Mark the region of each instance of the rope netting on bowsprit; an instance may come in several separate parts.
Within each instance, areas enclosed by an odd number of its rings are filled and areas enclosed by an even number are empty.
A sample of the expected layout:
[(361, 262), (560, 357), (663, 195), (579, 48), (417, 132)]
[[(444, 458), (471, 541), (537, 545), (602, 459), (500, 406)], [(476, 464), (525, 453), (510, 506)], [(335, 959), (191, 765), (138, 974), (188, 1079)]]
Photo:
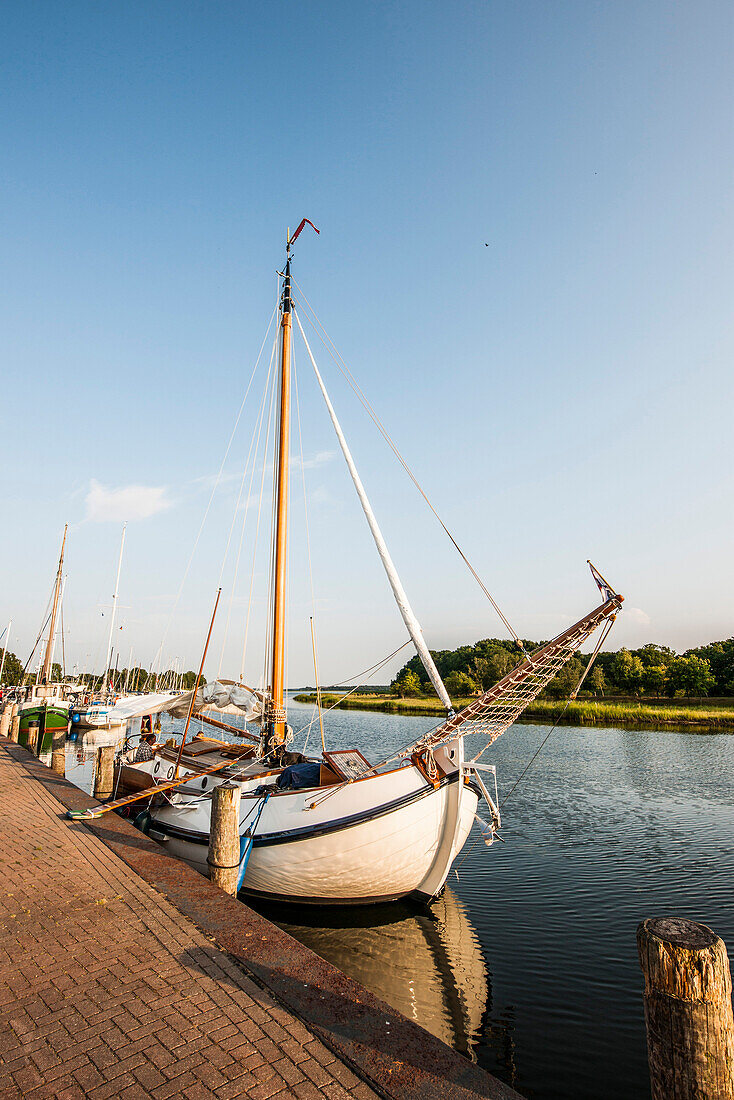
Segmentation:
[(482, 735), (486, 742), (475, 760), (515, 721), (526, 707), (536, 699), (597, 628), (603, 624), (611, 625), (621, 605), (621, 598), (615, 595), (555, 639), (532, 654), (490, 689), (438, 728), (430, 731), (400, 755), (404, 756), (439, 745), (459, 733), (464, 736)]

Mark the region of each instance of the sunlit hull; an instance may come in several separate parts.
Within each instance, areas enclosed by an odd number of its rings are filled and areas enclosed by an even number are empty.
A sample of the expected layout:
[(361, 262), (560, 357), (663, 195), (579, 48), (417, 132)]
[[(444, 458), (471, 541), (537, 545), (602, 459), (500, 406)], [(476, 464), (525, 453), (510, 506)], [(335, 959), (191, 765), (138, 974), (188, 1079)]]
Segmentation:
[[(442, 889), (453, 859), (465, 844), (477, 806), (478, 792), (457, 768), (442, 774), (434, 787), (415, 766), (411, 765), (345, 785), (275, 793), (268, 799), (258, 823), (243, 885), (243, 891), (271, 899), (320, 904), (363, 904), (396, 899), (409, 895), (431, 899)], [(151, 837), (165, 841), (167, 850), (208, 874), (207, 860), (211, 801), (198, 793), (198, 797), (180, 796), (176, 804), (152, 811)], [(249, 790), (244, 786), (241, 804), (241, 833), (249, 828), (260, 799), (252, 790), (258, 783), (254, 779)]]

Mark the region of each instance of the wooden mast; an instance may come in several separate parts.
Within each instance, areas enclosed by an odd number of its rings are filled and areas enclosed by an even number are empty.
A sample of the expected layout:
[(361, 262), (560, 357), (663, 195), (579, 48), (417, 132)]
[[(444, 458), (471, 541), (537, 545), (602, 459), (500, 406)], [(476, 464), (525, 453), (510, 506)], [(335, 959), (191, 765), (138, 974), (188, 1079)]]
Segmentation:
[(263, 751), (266, 755), (283, 747), (286, 739), (286, 714), (284, 706), (285, 680), (286, 584), (287, 559), (290, 426), (291, 346), (292, 324), (291, 271), (292, 246), (307, 223), (318, 234), (318, 230), (309, 219), (303, 218), (293, 235), (287, 232), (287, 251), (281, 305), (280, 407), (276, 475), (275, 528), (273, 591), (271, 694), (264, 728)]
[(47, 684), (50, 678), (54, 637), (62, 584), (62, 574), (65, 544), (68, 529), (68, 525), (65, 525), (54, 590), (52, 608), (49, 626), (49, 633), (40, 678), (40, 684)]
[(275, 543), (273, 585), (273, 617), (270, 713), (266, 728), (265, 749), (268, 753), (285, 742), (284, 679), (285, 675), (286, 583), (289, 479), (291, 348), (292, 316), (291, 283), (291, 237), (287, 236), (287, 260), (285, 269), (281, 313), (280, 404), (276, 483)]

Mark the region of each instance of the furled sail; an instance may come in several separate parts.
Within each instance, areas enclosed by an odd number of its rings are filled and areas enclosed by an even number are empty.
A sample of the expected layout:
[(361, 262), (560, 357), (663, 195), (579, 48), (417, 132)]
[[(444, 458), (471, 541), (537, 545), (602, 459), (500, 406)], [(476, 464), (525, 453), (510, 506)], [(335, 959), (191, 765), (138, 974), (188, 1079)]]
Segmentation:
[[(263, 694), (242, 685), (224, 679), (201, 685), (197, 691), (193, 711), (194, 715), (203, 711), (211, 711), (244, 717), (246, 721), (260, 720), (263, 713)], [(191, 705), (192, 691), (177, 696), (174, 704), (168, 708), (173, 717), (186, 718)]]
[(605, 602), (520, 663), (496, 684), (438, 728), (431, 731), (399, 755), (404, 756), (434, 748), (458, 735), (482, 735), (486, 742), (485, 748), (498, 739), (550, 682), (599, 626), (611, 627), (624, 598), (610, 591)]

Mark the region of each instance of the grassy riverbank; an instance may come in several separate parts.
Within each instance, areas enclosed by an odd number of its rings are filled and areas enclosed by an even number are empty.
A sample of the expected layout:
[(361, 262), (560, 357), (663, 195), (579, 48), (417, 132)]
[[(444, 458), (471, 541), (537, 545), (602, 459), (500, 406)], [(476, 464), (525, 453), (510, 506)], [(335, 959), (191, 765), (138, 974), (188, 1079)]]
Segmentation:
[[(610, 700), (583, 700), (570, 702), (563, 718), (564, 723), (582, 725), (620, 725), (637, 727), (658, 726), (691, 727), (702, 731), (706, 728), (729, 729), (734, 730), (734, 698), (730, 706), (717, 702), (710, 705), (703, 703), (692, 704), (672, 702), (668, 704)], [(342, 700), (337, 695), (322, 695), (322, 704), (325, 709), (335, 705), (339, 709), (367, 710), (406, 715), (435, 715), (440, 718), (444, 712), (440, 700), (431, 698), (399, 699), (385, 695), (364, 695), (356, 694)], [(565, 703), (552, 700), (538, 700), (524, 711), (524, 717), (537, 721), (550, 722), (556, 720)], [(295, 696), (297, 702), (316, 703), (316, 694), (303, 694)], [(467, 705), (471, 699), (460, 699), (456, 701), (457, 708)]]

